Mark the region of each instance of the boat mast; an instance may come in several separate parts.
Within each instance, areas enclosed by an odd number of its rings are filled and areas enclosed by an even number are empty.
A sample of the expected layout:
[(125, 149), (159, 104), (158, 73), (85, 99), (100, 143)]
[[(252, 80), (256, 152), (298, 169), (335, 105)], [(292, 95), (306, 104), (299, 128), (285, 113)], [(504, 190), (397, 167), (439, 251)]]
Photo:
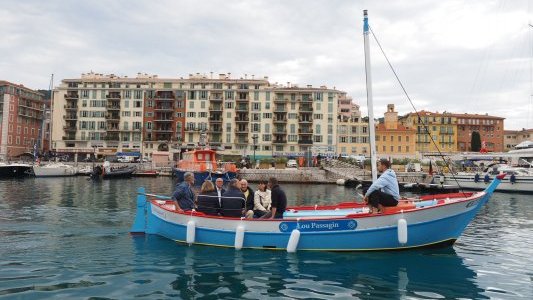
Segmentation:
[(377, 180), (377, 163), (376, 152), (375, 133), (375, 129), (373, 107), (372, 89), (371, 70), (370, 58), (369, 41), (369, 32), (368, 15), (367, 10), (364, 10), (364, 42), (365, 64), (366, 80), (367, 98), (367, 102), (369, 122), (369, 129), (370, 137), (369, 135), (370, 147), (371, 160), (372, 180), (373, 182)]

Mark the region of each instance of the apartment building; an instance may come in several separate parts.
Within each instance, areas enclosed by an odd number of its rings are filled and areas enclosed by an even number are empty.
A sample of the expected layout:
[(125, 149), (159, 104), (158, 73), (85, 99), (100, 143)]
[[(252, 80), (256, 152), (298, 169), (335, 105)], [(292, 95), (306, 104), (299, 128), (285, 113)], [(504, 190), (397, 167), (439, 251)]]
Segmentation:
[[(368, 123), (367, 119), (362, 118), (359, 105), (352, 103), (352, 98), (338, 100), (339, 102), (338, 126), (337, 135), (338, 133), (337, 142), (337, 150), (340, 155), (360, 155), (369, 156), (370, 154)], [(343, 102), (349, 102), (349, 115), (346, 115), (347, 103), (341, 103)]]
[(520, 130), (504, 130), (504, 139), (505, 151), (513, 150), (515, 146), (525, 141), (533, 141), (533, 129), (526, 129), (524, 128)]
[(0, 81), (0, 159), (5, 160), (14, 159), (24, 153), (34, 153), (34, 147), (42, 148), (42, 144), (40, 131), (42, 130), (44, 115), (44, 95), (36, 91), (20, 85), (5, 81)]
[(255, 152), (256, 156), (298, 156), (321, 148), (336, 152), (336, 119), (338, 98), (346, 93), (333, 89), (329, 89), (324, 86), (318, 88), (273, 84), (265, 77), (260, 79), (250, 78), (232, 78), (230, 74), (219, 74), (216, 78), (212, 75), (190, 74), (188, 78), (161, 79), (156, 75), (139, 74), (133, 78), (90, 73), (75, 79), (65, 79), (54, 92), (52, 136), (54, 149), (58, 152), (88, 155), (94, 152), (98, 155), (111, 155), (117, 152), (140, 152), (149, 157), (155, 151), (168, 151), (175, 154), (200, 146), (209, 146), (227, 154), (250, 155)]
[(416, 132), (414, 128), (409, 126), (403, 125), (398, 121), (398, 113), (395, 111), (394, 104), (387, 104), (387, 111), (384, 115), (384, 122), (376, 125), (376, 151), (379, 156), (386, 157), (397, 158), (412, 157), (416, 152), (416, 146), (415, 142)]
[(488, 151), (495, 152), (500, 152), (504, 151), (504, 118), (488, 115), (470, 114), (464, 113), (466, 114), (452, 114), (451, 116), (456, 118), (458, 131), (457, 138), (457, 150), (462, 152), (465, 151), (471, 151), (471, 138), (472, 132), (476, 131), (480, 133), (482, 143), (484, 143)]
[(410, 113), (400, 118), (400, 122), (405, 126), (417, 129), (416, 130), (416, 149), (419, 153), (438, 152), (453, 152), (457, 151), (457, 119), (453, 114), (446, 112), (441, 113), (437, 112), (422, 111), (416, 113)]

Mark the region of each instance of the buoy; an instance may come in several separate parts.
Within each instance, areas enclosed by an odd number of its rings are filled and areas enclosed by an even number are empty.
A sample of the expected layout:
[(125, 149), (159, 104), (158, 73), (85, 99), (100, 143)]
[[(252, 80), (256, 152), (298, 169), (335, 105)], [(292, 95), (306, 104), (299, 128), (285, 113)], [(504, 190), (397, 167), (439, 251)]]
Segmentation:
[(189, 245), (195, 242), (195, 222), (191, 220), (189, 222), (188, 220), (187, 226), (186, 241)]
[(292, 253), (296, 252), (296, 250), (299, 240), (300, 236), (300, 232), (298, 229), (294, 229), (291, 233), (287, 246), (287, 251), (288, 253)]
[(241, 225), (239, 225), (236, 229), (234, 246), (236, 250), (241, 250), (243, 245), (244, 237), (244, 227)]
[(402, 218), (398, 220), (398, 227), (397, 225), (398, 233), (398, 240), (400, 244), (406, 244), (407, 242), (407, 223), (405, 219), (403, 218)]
[(337, 185), (345, 185), (345, 180), (343, 179), (338, 179), (336, 182)]

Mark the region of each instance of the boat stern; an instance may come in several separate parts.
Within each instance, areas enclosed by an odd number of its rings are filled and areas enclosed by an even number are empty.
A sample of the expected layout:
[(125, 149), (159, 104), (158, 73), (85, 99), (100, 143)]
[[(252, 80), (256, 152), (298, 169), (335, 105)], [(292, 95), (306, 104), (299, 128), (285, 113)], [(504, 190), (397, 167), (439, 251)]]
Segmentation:
[(147, 225), (146, 220), (147, 208), (148, 204), (146, 195), (144, 187), (140, 187), (137, 191), (138, 195), (137, 196), (136, 206), (137, 206), (135, 219), (130, 231), (131, 234), (142, 234), (146, 233), (146, 229)]

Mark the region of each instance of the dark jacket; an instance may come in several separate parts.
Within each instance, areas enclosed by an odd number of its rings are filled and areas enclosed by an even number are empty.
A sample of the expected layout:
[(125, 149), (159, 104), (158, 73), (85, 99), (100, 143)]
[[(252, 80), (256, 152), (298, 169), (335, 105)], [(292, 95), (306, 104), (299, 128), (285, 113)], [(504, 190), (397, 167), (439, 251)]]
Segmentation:
[(176, 190), (174, 192), (172, 196), (172, 199), (177, 201), (181, 209), (186, 210), (184, 211), (191, 210), (194, 208), (194, 200), (195, 196), (190, 186), (187, 182), (184, 181), (182, 182), (176, 186)]
[(218, 195), (216, 191), (212, 191), (204, 194), (199, 194), (197, 200), (197, 211), (202, 212), (208, 215), (219, 215), (220, 210), (220, 206), (218, 200)]
[(238, 189), (234, 187), (230, 187), (224, 194), (222, 198), (222, 206), (220, 212), (222, 216), (231, 217), (242, 217), (242, 210), (245, 206), (245, 198), (243, 193)]
[[(215, 191), (213, 192), (217, 195), (217, 199), (219, 202), (219, 206), (221, 206), (221, 199), (218, 199), (218, 192), (216, 187), (215, 186)], [(226, 190), (223, 186), (221, 189), (221, 198), (222, 196), (226, 191)]]
[(276, 208), (276, 214), (273, 218), (283, 218), (283, 213), (285, 212), (287, 204), (287, 199), (285, 193), (280, 187), (279, 185), (275, 185), (271, 190), (271, 198), (272, 202), (271, 206)]
[[(248, 193), (249, 191), (248, 197), (245, 197), (246, 200), (245, 205), (246, 210), (253, 210), (254, 206), (254, 200), (255, 194), (253, 190), (249, 187), (247, 187)], [(244, 193), (243, 194), (244, 196)]]

